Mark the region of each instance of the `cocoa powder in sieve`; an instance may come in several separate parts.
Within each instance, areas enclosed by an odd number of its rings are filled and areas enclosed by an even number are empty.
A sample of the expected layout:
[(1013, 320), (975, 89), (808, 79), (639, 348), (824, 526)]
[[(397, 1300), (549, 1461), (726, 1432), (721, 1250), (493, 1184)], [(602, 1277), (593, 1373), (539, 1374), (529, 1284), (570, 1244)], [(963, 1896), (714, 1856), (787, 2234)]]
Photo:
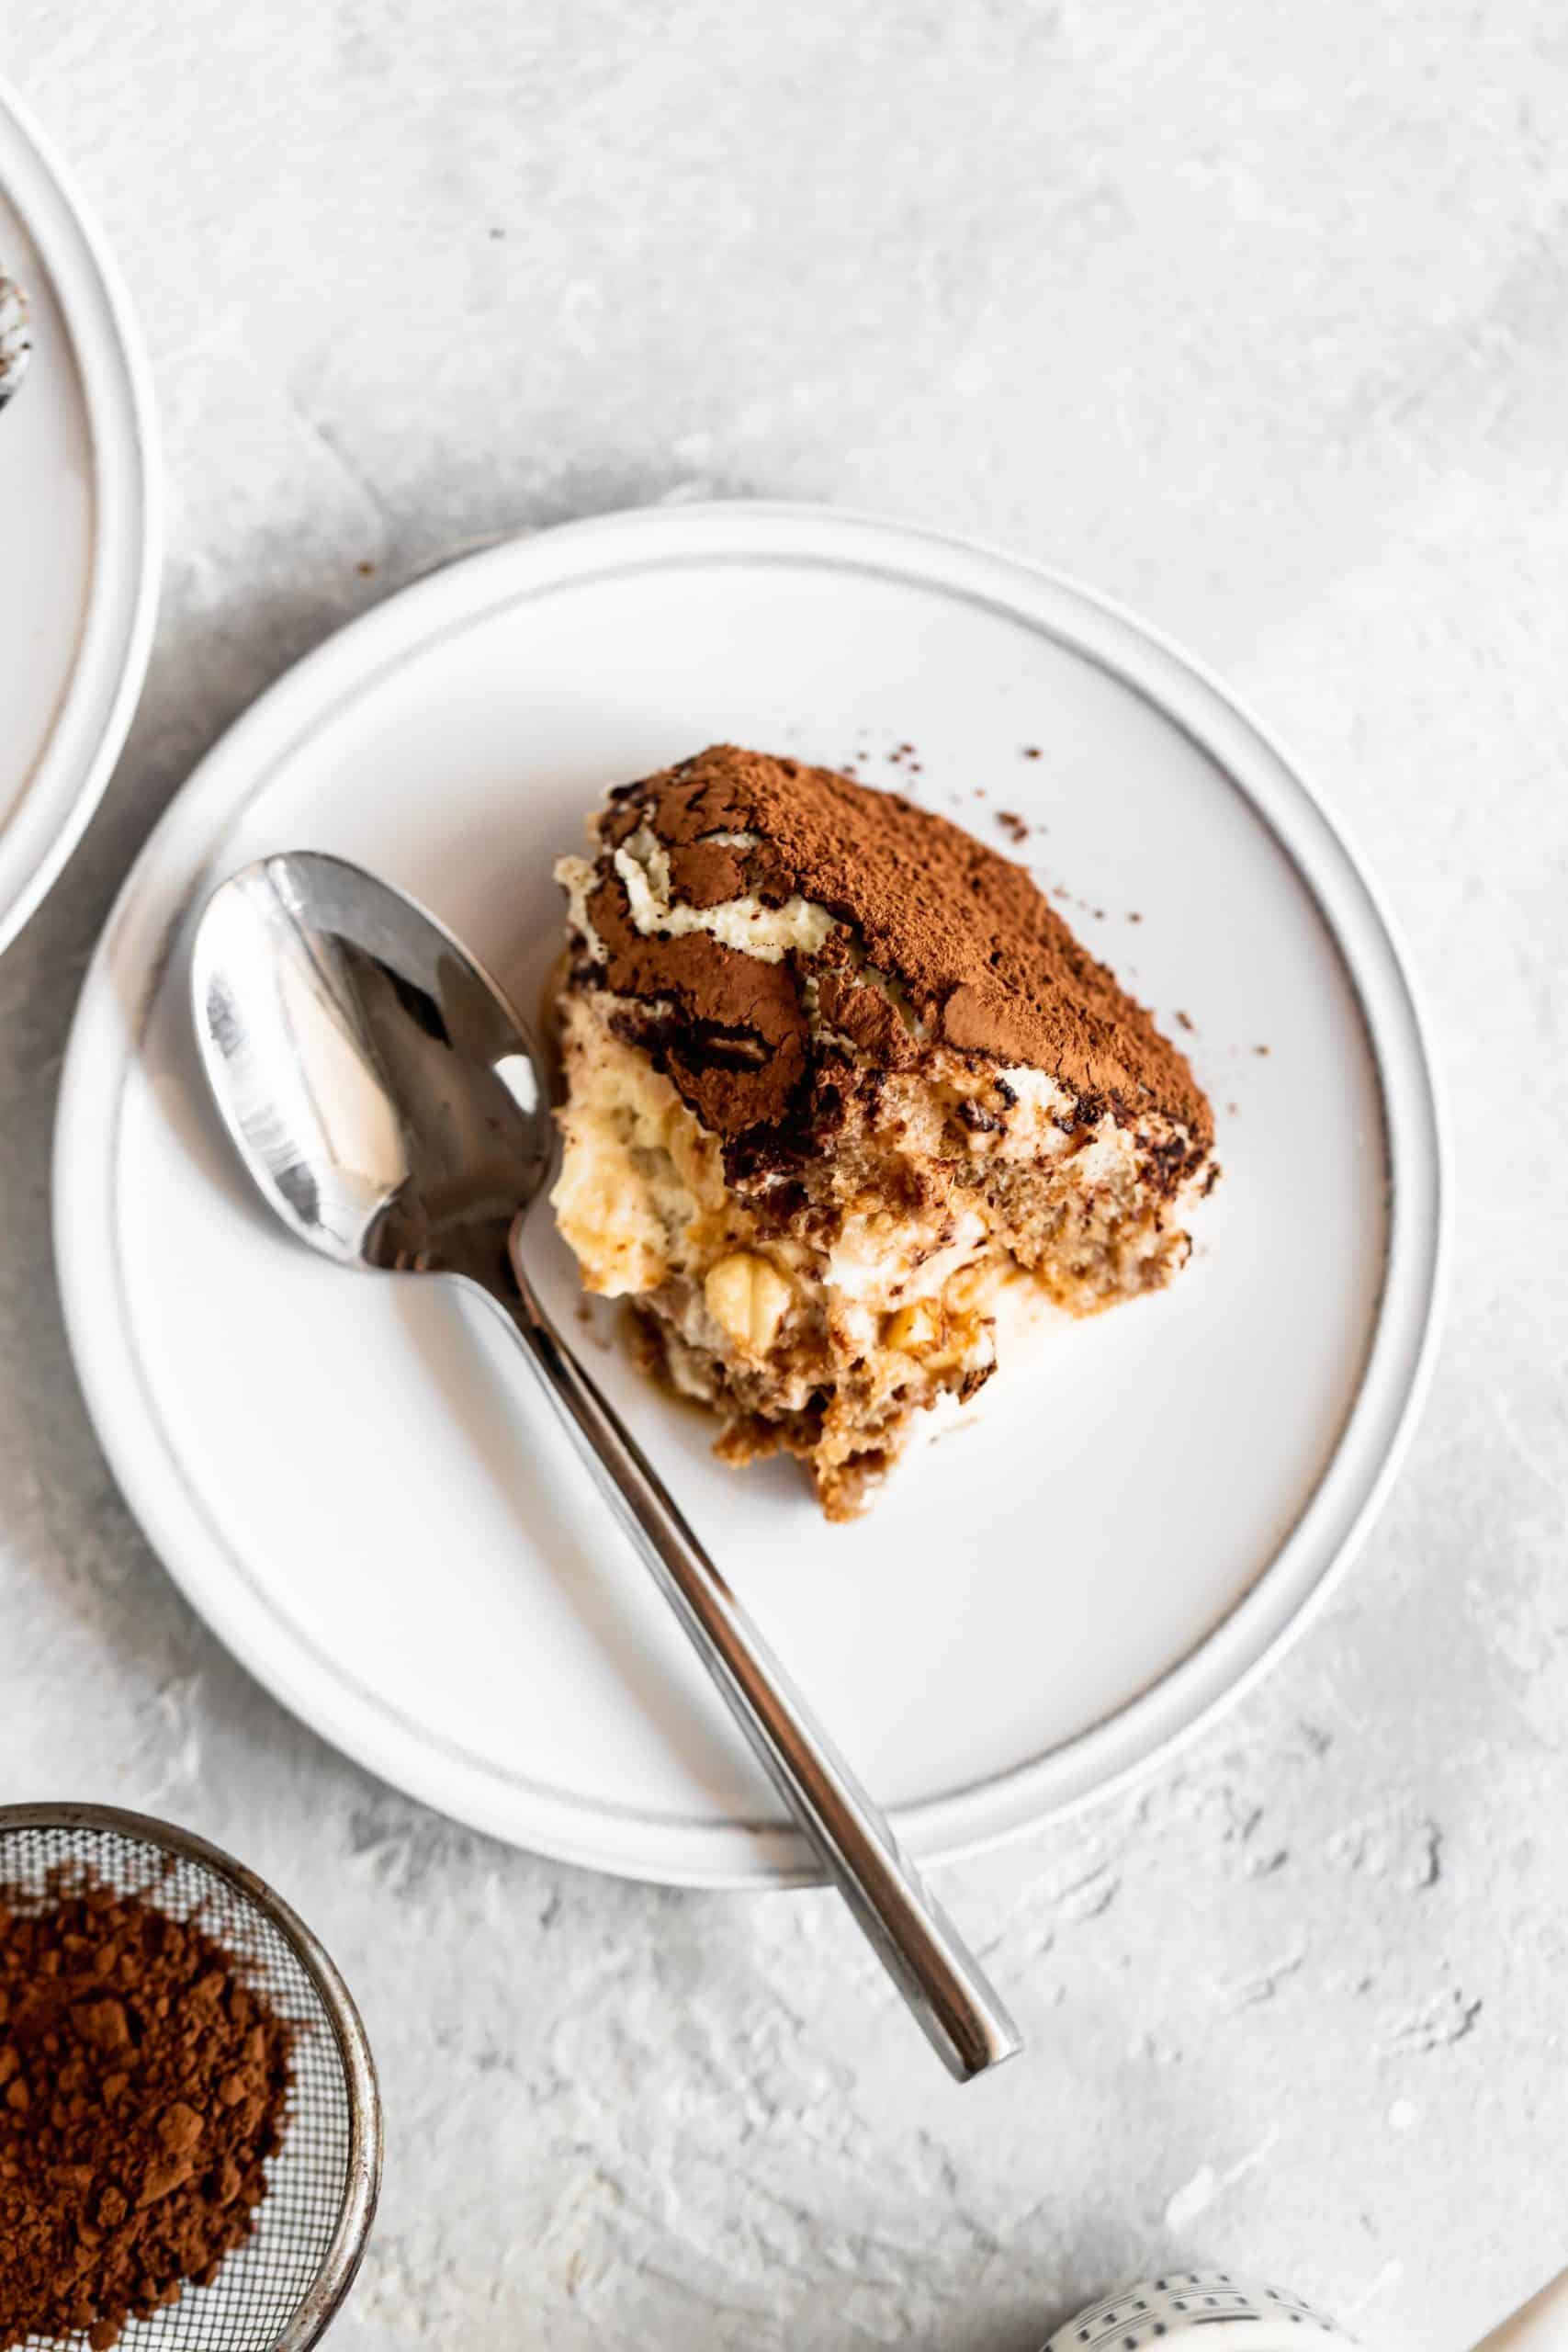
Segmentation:
[(248, 2237), (267, 2184), (263, 2164), (278, 2145), (289, 2077), (289, 2028), (243, 1980), (235, 1958), (197, 1924), (175, 1920), (147, 1901), (80, 1881), (29, 1906), (0, 1887), (0, 2352), (28, 2337), (85, 2332), (96, 2352), (115, 2343), (126, 2320), (175, 2301), (186, 2282), (209, 2282), (226, 2254)]

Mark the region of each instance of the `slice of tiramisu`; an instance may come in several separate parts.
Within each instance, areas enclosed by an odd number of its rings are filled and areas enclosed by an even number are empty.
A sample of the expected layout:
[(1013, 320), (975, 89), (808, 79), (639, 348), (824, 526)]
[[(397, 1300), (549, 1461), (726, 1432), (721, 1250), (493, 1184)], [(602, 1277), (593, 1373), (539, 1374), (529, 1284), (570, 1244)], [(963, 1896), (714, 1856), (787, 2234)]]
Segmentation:
[(829, 1518), (852, 1517), (903, 1449), (922, 1408), (971, 1396), (995, 1370), (998, 1301), (1021, 1288), (1081, 1316), (1165, 1284), (1186, 1261), (1185, 1209), (1213, 1180), (1212, 1112), (1184, 1057), (1071, 933), (1028, 874), (941, 818), (827, 771), (723, 745), (613, 794), (592, 825), (596, 854), (557, 868), (570, 902), (570, 962), (558, 1003), (565, 1071), (564, 1157), (553, 1206), (589, 1291), (635, 1301), (648, 1366), (725, 1417), (719, 1452), (739, 1463), (784, 1446), (807, 1464)]

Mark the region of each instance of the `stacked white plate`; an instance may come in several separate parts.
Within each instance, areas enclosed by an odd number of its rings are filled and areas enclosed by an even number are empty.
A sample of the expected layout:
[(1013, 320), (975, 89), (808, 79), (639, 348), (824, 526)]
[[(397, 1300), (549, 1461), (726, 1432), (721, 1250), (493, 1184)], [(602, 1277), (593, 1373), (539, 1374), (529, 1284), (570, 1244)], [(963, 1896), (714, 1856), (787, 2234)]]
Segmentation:
[[(712, 1461), (707, 1425), (657, 1396), (612, 1345), (591, 1360), (711, 1549), (917, 1854), (933, 1858), (1002, 1838), (1138, 1767), (1247, 1683), (1327, 1588), (1385, 1489), (1422, 1383), (1442, 1234), (1437, 1125), (1426, 1053), (1400, 958), (1361, 868), (1288, 763), (1215, 684), (1125, 616), (1027, 563), (907, 528), (807, 508), (732, 505), (611, 516), (491, 548), (394, 596), (315, 652), (245, 716), (177, 797), (131, 876), (85, 989), (62, 1097), (55, 1221), (69, 1329), (104, 1446), (156, 1549), (210, 1624), (287, 1704), (385, 1777), (486, 1831), (586, 1865), (682, 1883), (750, 1886), (803, 1875), (809, 1860), (498, 1329), (431, 1286), (355, 1278), (293, 1247), (254, 1202), (207, 1102), (193, 1052), (186, 948), (193, 911), (221, 876), (259, 854), (310, 847), (354, 857), (424, 900), (529, 1004), (560, 947), (562, 908), (549, 873), (607, 786), (725, 738), (836, 763), (851, 759), (1033, 865), (1083, 933), (1185, 1042), (1214, 1098), (1224, 1180), (1200, 1216), (1195, 1261), (1168, 1293), (1066, 1333), (1043, 1362), (1002, 1373), (981, 1424), (913, 1460), (864, 1522), (829, 1529), (787, 1464), (736, 1474)], [(537, 1276), (564, 1329), (590, 1347), (568, 1256), (541, 1211), (529, 1235)]]
[(26, 379), (0, 416), (0, 950), (10, 942), (44, 896), (85, 829), (118, 757), (143, 679), (154, 616), (161, 551), (159, 489), (149, 379), (133, 323), (105, 244), (50, 148), (10, 92), (0, 85), (0, 266), (28, 295), (33, 353)]

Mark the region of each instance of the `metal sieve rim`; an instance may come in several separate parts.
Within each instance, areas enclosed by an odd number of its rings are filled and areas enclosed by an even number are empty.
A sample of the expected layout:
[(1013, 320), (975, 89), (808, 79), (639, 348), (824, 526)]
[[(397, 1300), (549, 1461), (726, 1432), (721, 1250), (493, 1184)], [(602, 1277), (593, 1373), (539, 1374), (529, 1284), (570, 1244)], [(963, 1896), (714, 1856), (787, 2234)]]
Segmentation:
[(318, 2342), (347, 2295), (363, 2258), (379, 2193), (383, 2152), (382, 2105), (371, 2050), (356, 2007), (340, 1973), (317, 1938), (282, 1896), (248, 1867), (201, 1836), (173, 1823), (120, 1807), (91, 1803), (38, 1803), (0, 1805), (0, 1836), (10, 1830), (100, 1830), (113, 1832), (207, 1867), (270, 1920), (313, 1982), (336, 2040), (347, 2087), (350, 2132), (346, 2177), (336, 2224), (315, 2277), (272, 2346), (272, 2352), (306, 2352)]

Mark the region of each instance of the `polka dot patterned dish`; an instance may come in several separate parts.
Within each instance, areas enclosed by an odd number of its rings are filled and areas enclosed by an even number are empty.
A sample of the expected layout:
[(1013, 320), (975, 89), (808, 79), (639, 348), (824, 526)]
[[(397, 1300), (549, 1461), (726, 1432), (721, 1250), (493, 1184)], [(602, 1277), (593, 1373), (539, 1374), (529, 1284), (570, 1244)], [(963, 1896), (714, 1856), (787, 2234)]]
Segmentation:
[(1173, 2272), (1127, 2290), (1089, 2308), (1051, 2338), (1043, 2352), (1145, 2352), (1151, 2346), (1183, 2344), (1200, 2330), (1224, 2328), (1224, 2352), (1287, 2352), (1310, 2346), (1318, 2352), (1354, 2352), (1355, 2339), (1300, 2298), (1280, 2289), (1239, 2279), (1224, 2272)]

